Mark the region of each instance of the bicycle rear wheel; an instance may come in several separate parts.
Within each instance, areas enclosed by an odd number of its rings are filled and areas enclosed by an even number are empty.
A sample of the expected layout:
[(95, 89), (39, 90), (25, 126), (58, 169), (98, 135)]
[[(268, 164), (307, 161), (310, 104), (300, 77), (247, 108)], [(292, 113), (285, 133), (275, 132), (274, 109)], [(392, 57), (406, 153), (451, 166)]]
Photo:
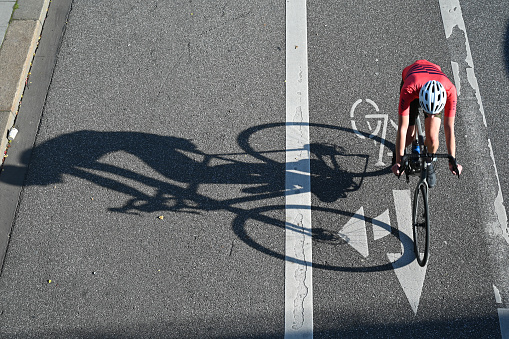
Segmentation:
[(412, 216), (412, 223), (414, 243), (414, 249), (417, 261), (420, 266), (425, 266), (429, 255), (429, 231), (430, 233), (428, 202), (428, 188), (426, 182), (421, 182), (416, 189), (414, 193)]

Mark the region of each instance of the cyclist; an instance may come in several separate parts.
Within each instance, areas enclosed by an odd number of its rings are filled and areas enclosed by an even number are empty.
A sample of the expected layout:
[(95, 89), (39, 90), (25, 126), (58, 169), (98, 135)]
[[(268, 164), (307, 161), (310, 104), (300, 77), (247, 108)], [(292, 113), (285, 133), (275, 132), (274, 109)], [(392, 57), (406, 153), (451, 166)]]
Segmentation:
[[(392, 172), (396, 175), (400, 175), (405, 170), (401, 168), (401, 161), (406, 147), (412, 143), (416, 132), (415, 120), (419, 112), (419, 106), (423, 109), (425, 117), (425, 144), (430, 155), (426, 160), (428, 167), (428, 184), (430, 188), (436, 185), (436, 175), (432, 162), (433, 156), (439, 147), (439, 133), (442, 117), (444, 118), (444, 129), (448, 154), (454, 158), (449, 161), (449, 168), (454, 175), (461, 173), (463, 167), (457, 164), (455, 158), (456, 147), (455, 142), (454, 123), (456, 110), (457, 96), (456, 88), (442, 71), (440, 67), (426, 60), (418, 60), (403, 70), (400, 88), (398, 127), (396, 142), (396, 161), (392, 168)], [(454, 170), (454, 165), (457, 165), (458, 173)]]

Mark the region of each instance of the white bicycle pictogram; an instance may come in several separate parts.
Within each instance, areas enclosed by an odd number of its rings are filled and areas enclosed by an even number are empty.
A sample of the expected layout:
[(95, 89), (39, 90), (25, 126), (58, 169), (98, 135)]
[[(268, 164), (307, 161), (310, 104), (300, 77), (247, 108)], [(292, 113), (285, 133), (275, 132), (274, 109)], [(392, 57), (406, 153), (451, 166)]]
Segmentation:
[[(365, 101), (373, 107), (376, 113), (374, 114), (366, 114), (364, 117), (366, 121), (362, 123), (367, 127), (366, 131), (359, 131), (358, 127), (355, 120), (355, 110), (363, 101), (362, 99), (358, 99), (352, 106), (350, 111), (351, 125), (353, 130), (358, 137), (362, 139), (373, 139), (376, 146), (377, 141), (374, 137), (378, 137), (380, 144), (379, 155), (378, 160), (375, 166), (385, 166), (383, 159), (383, 154), (385, 143), (388, 121), (390, 121), (392, 126), (397, 130), (397, 124), (391, 119), (389, 119), (387, 114), (381, 114), (378, 106), (372, 99), (365, 99)], [(382, 135), (379, 135), (380, 131)]]

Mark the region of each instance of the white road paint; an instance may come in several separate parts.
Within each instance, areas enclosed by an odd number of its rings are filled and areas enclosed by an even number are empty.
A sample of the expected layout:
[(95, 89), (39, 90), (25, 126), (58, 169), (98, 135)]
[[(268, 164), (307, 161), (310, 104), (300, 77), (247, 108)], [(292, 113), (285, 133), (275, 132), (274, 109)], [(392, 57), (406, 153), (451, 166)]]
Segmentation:
[(388, 253), (387, 255), (392, 264), (397, 277), (407, 298), (414, 313), (417, 314), (417, 312), (425, 278), (427, 265), (422, 267), (418, 264), (413, 252), (412, 231), (411, 200), (409, 190), (393, 190), (394, 202), (396, 209), (397, 222), (402, 249), (402, 253)]
[(502, 302), (502, 300), (499, 289), (494, 285), (493, 286), (495, 298), (495, 302), (498, 304), (501, 304)]
[(459, 69), (459, 65), (457, 62), (451, 61), (452, 68), (453, 72), (455, 86), (457, 91), (457, 95), (460, 96), (461, 94), (461, 85)]
[(387, 208), (387, 210), (377, 217), (372, 220), (373, 230), (374, 240), (378, 240), (382, 238), (391, 234), (390, 218), (389, 214), (389, 210)]
[(357, 107), (362, 101), (362, 99), (358, 99), (352, 106), (350, 112), (350, 117), (352, 118), (351, 122), (352, 128), (355, 133), (359, 138), (364, 139), (365, 139), (365, 136), (359, 132), (356, 126), (356, 123), (354, 119), (355, 110)]
[(339, 236), (357, 251), (366, 259), (369, 255), (368, 243), (366, 227), (363, 207), (361, 207), (349, 220), (338, 234)]
[[(344, 226), (342, 228), (338, 235), (341, 238), (349, 245), (362, 255), (365, 259), (369, 256), (368, 237), (365, 214), (364, 213), (364, 207), (360, 207)], [(374, 240), (378, 240), (391, 234), (391, 229), (389, 211), (388, 209), (375, 218), (371, 219), (372, 223)]]
[[(364, 135), (358, 131), (355, 120), (354, 119), (355, 115), (355, 111), (358, 105), (364, 100), (358, 99), (352, 106), (350, 112), (351, 122), (352, 128), (355, 134), (361, 139), (365, 139)], [(372, 139), (377, 135), (380, 130), (381, 125), (381, 121), (377, 121), (377, 125), (374, 131), (371, 132), (372, 128), (367, 120), (366, 122), (370, 131), (368, 138)], [(367, 115), (364, 117), (365, 119), (376, 118), (384, 118), (386, 115), (371, 114), (373, 115)], [(375, 102), (369, 99), (365, 99), (369, 104), (374, 107), (376, 112), (379, 112), (379, 108)]]
[(486, 120), (478, 87), (476, 78), (474, 72), (474, 66), (465, 25), (463, 18), (459, 0), (440, 0), (440, 5), (443, 22), (446, 37), (448, 40), (451, 36), (455, 27), (461, 30), (464, 35), (466, 56), (465, 60), (452, 60), (451, 62), (455, 80), (455, 83), (458, 91), (458, 95), (460, 95), (461, 86), (457, 86), (461, 84), (459, 67), (459, 62), (465, 61), (469, 67), (467, 69), (467, 77), (472, 87), (475, 91), (483, 118), (484, 125), (487, 126)]
[[(349, 245), (362, 255), (365, 259), (369, 256), (368, 237), (365, 214), (364, 213), (364, 207), (360, 207), (356, 212), (343, 227), (339, 233), (338, 231), (338, 236), (344, 240)], [(388, 209), (377, 217), (372, 219), (373, 232), (374, 240), (378, 240), (391, 234), (391, 227), (390, 222), (389, 211)]]
[(313, 338), (313, 306), (312, 261), (311, 209), (309, 122), (308, 81), (307, 34), (306, 0), (286, 0), (286, 187), (286, 245), (285, 276), (285, 339)]
[[(388, 114), (366, 114), (364, 118), (367, 125), (370, 133), (368, 136), (369, 139), (372, 139), (376, 137), (382, 128), (382, 133), (379, 142), (380, 142), (379, 157), (377, 163), (374, 165), (381, 167), (385, 166), (385, 163), (383, 163), (383, 154), (387, 129), (388, 121)], [(358, 130), (355, 119), (355, 111), (358, 105), (364, 101), (362, 99), (358, 99), (352, 106), (350, 111), (351, 123), (352, 129), (357, 136), (362, 139), (366, 139), (365, 135)], [(373, 107), (377, 113), (380, 111), (378, 106), (373, 100), (369, 99), (364, 100)], [(376, 126), (373, 131), (373, 129), (368, 119), (378, 119), (376, 122)], [(376, 146), (377, 140), (373, 140)], [(383, 122), (383, 128), (381, 127)]]
[(495, 211), (500, 227), (499, 231), (501, 235), (509, 245), (509, 238), (508, 221), (507, 217), (506, 210), (503, 204), (503, 197), (499, 178), (492, 146), (490, 138), (488, 140), (488, 144), (490, 151), (490, 155), (493, 160), (495, 175), (497, 180), (498, 188), (497, 196), (494, 203), (495, 207)]

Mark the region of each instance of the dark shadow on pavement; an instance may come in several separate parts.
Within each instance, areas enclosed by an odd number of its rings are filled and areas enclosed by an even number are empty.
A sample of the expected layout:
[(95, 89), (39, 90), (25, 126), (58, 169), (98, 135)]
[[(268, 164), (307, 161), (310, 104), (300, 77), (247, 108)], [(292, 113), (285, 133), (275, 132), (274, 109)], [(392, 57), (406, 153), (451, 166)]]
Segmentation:
[[(198, 149), (194, 143), (188, 139), (137, 132), (102, 132), (86, 130), (62, 135), (42, 143), (25, 153), (22, 158), (23, 166), (31, 166), (24, 185), (54, 185), (64, 182), (64, 176), (73, 176), (128, 196), (127, 200), (119, 202), (119, 206), (108, 206), (109, 211), (132, 214), (168, 211), (198, 214), (206, 211), (221, 210), (230, 212), (236, 216), (232, 223), (233, 232), (243, 241), (254, 249), (282, 260), (299, 261), (265, 247), (251, 238), (245, 228), (246, 220), (257, 220), (268, 226), (285, 228), (284, 222), (262, 214), (271, 210), (280, 211), (288, 207), (277, 205), (272, 205), (249, 209), (243, 208), (238, 204), (285, 196), (285, 173), (287, 164), (273, 160), (266, 152), (254, 150), (250, 140), (254, 133), (285, 127), (283, 123), (252, 126), (239, 134), (237, 141), (243, 152), (227, 154), (207, 154)], [(389, 167), (368, 172), (369, 154), (351, 154), (336, 145), (312, 144), (309, 148), (311, 152), (311, 192), (323, 202), (333, 202), (347, 197), (348, 193), (359, 190), (365, 177), (378, 176), (390, 173)], [(200, 186), (205, 184), (218, 184), (241, 185), (243, 194), (233, 198), (221, 200), (200, 193)], [(344, 267), (316, 264), (316, 268), (344, 271), (366, 272), (392, 269), (392, 264), (388, 263), (370, 267)], [(342, 242), (324, 229), (314, 229), (311, 235), (316, 240)], [(353, 135), (353, 130), (332, 125), (310, 124), (310, 128), (323, 128)], [(358, 163), (359, 172), (354, 174), (343, 167), (345, 162)], [(343, 211), (313, 207), (314, 210), (341, 215), (352, 215)], [(21, 168), (7, 164), (4, 171), (15, 171)], [(284, 155), (285, 150), (272, 150), (269, 152)], [(146, 165), (147, 170), (140, 170), (140, 161)], [(409, 262), (400, 262), (409, 256), (403, 256), (398, 265), (405, 265)], [(10, 176), (0, 176), (0, 181), (9, 180)], [(151, 187), (150, 194), (142, 188), (147, 186)], [(393, 145), (384, 141), (386, 147), (393, 149)], [(244, 161), (248, 155), (257, 160)], [(13, 185), (20, 185), (20, 182), (6, 182)], [(383, 142), (380, 138), (374, 137), (374, 141)], [(122, 155), (118, 152), (127, 153), (131, 156)]]
[[(326, 313), (315, 314), (317, 324), (313, 332), (314, 338), (388, 338), (392, 339), (423, 338), (495, 338), (500, 337), (499, 321), (495, 311), (489, 314), (463, 315), (462, 317), (433, 319), (433, 316), (402, 319), (398, 322), (383, 321), (371, 322), (361, 314), (345, 314), (341, 311), (335, 310), (330, 310)], [(91, 327), (47, 329), (43, 330), (30, 330), (28, 326), (22, 330), (11, 329), (5, 332), (6, 338), (80, 338), (84, 339), (101, 338), (176, 338), (245, 339), (249, 338), (264, 339), (284, 338), (284, 324), (279, 328), (266, 329), (266, 319), (262, 316), (252, 316), (247, 319), (242, 328), (237, 328), (240, 319), (228, 319), (222, 318), (202, 320), (193, 318), (186, 321), (175, 319), (170, 322), (161, 321), (152, 323), (136, 322), (103, 325), (97, 328)], [(471, 304), (475, 305), (477, 301), (472, 299)], [(453, 303), (458, 301), (449, 301)]]

